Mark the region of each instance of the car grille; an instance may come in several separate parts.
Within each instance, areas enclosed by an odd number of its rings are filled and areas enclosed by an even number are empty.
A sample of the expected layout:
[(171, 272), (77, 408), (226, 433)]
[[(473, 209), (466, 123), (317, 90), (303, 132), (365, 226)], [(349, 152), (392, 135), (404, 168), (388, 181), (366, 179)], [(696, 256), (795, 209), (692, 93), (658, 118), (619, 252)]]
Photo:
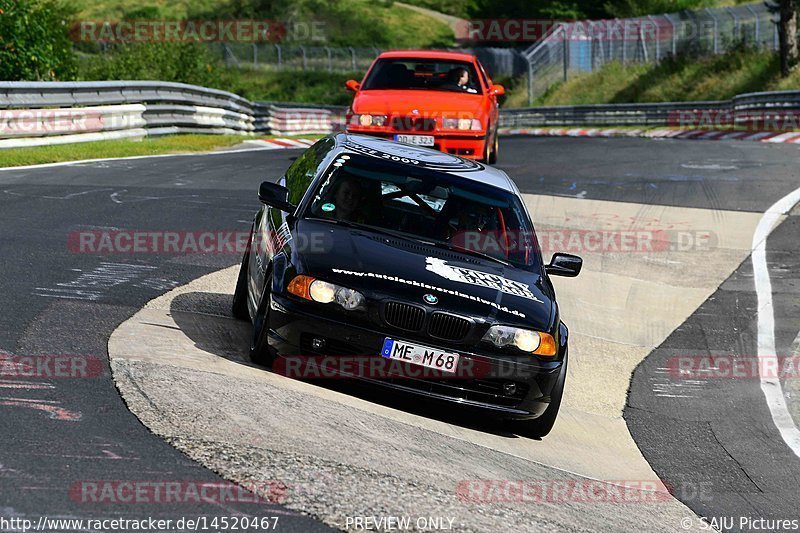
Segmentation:
[(442, 339), (455, 341), (462, 340), (469, 332), (471, 325), (469, 321), (461, 317), (441, 312), (434, 312), (431, 317), (428, 327), (428, 333), (433, 337)]
[(407, 116), (397, 116), (392, 118), (391, 125), (394, 130), (403, 131), (416, 131), (431, 132), (435, 130), (436, 122), (434, 118), (423, 118)]
[[(431, 337), (443, 340), (454, 341), (461, 341), (467, 337), (471, 330), (472, 324), (468, 319), (440, 311), (436, 311), (431, 314), (427, 324), (426, 332)], [(384, 322), (390, 326), (408, 331), (420, 332), (425, 328), (426, 310), (418, 306), (394, 301), (390, 301), (385, 304), (383, 314)]]
[(384, 318), (387, 324), (394, 327), (410, 331), (418, 331), (422, 329), (425, 317), (425, 311), (423, 308), (398, 302), (387, 302), (384, 309)]

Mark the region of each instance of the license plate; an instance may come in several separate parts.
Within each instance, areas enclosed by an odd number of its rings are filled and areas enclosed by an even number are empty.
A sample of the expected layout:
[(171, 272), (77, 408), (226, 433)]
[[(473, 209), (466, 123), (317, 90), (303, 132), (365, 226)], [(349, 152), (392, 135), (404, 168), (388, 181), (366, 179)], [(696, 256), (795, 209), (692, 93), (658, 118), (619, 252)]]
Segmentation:
[(446, 372), (455, 373), (458, 367), (459, 355), (458, 353), (445, 352), (437, 349), (402, 341), (396, 340), (386, 337), (381, 353), (382, 357), (404, 361), (413, 364)]
[(398, 134), (394, 136), (394, 140), (400, 142), (408, 144), (424, 146), (434, 146), (434, 136), (418, 135), (412, 135)]

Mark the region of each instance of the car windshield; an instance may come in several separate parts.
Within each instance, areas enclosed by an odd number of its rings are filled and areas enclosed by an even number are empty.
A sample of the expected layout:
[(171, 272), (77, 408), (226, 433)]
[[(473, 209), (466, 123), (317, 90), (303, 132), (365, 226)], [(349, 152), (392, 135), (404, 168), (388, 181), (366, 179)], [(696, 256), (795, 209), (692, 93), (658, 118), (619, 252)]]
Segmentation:
[(327, 171), (313, 192), (303, 216), (334, 221), (421, 241), (474, 255), (481, 255), (518, 266), (535, 265), (539, 263), (535, 236), (526, 213), (517, 195), (483, 183), (416, 167), (410, 164), (384, 163), (366, 155), (341, 155)]
[(474, 65), (470, 62), (441, 60), (411, 59), (379, 59), (362, 86), (364, 90), (384, 89), (407, 90), (422, 89), (461, 92), (473, 94), (482, 94), (481, 88)]

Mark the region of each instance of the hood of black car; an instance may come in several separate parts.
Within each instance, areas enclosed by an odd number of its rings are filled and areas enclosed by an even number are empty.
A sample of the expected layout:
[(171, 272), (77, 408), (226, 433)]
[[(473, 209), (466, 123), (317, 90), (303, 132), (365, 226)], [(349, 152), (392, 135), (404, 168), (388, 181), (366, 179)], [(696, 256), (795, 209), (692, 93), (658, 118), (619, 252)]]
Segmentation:
[(494, 323), (518, 325), (546, 331), (550, 326), (553, 298), (543, 288), (538, 274), (496, 262), (435, 247), (419, 242), (314, 220), (299, 220), (292, 231), (293, 239), (310, 245), (295, 248), (294, 261), (299, 273), (305, 273), (324, 280), (359, 290), (369, 299), (392, 299), (482, 319)]

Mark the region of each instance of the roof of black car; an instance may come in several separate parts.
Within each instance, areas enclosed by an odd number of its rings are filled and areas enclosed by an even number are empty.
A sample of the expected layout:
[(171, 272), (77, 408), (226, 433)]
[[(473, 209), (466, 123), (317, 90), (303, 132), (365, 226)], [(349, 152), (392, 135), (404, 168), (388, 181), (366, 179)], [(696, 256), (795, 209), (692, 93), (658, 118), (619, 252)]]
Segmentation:
[(408, 162), (416, 166), (444, 172), (499, 188), (517, 194), (517, 189), (509, 177), (501, 170), (467, 159), (428, 148), (405, 144), (382, 138), (344, 133), (339, 133), (334, 136), (337, 146), (352, 152), (388, 159), (401, 163)]

